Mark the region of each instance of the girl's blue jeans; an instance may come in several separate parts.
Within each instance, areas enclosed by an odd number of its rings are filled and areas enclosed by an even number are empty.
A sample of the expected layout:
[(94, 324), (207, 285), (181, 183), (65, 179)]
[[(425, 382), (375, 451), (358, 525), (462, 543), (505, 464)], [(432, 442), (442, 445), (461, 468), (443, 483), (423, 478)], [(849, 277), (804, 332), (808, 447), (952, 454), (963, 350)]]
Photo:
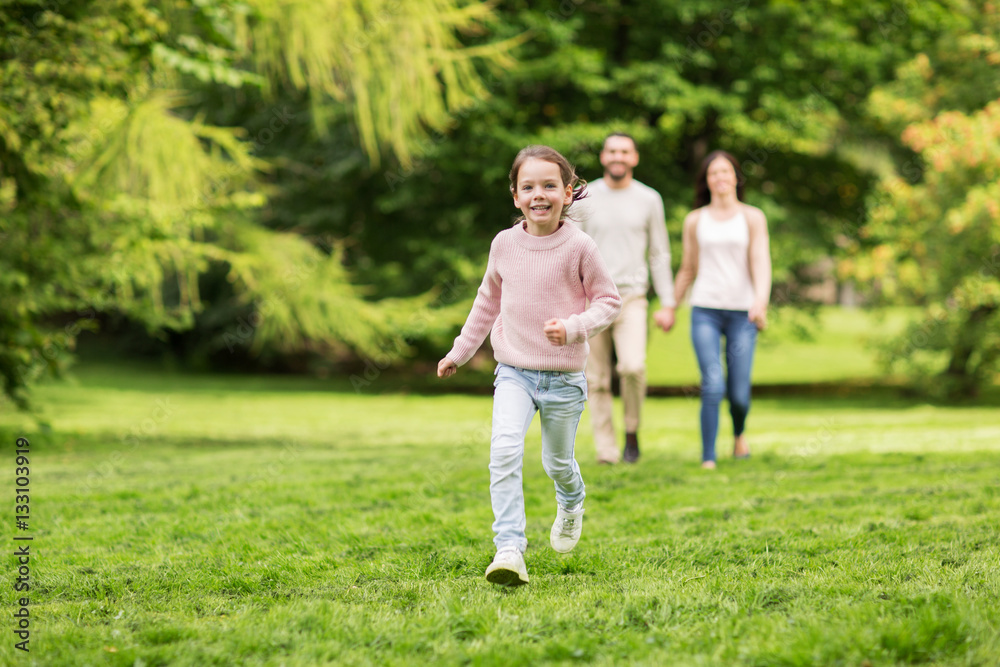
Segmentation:
[[(718, 430), (720, 404), (724, 396), (728, 399), (735, 437), (743, 433), (751, 401), (751, 371), (757, 336), (757, 327), (748, 318), (748, 311), (739, 311), (692, 307), (691, 336), (701, 374), (701, 409), (700, 416), (702, 440), (702, 461), (712, 461), (716, 459), (715, 446)], [(723, 372), (720, 349), (722, 336), (726, 337), (725, 354), (727, 374)]]
[(582, 502), (585, 496), (585, 487), (574, 453), (575, 437), (587, 394), (587, 382), (583, 372), (534, 371), (499, 364), (496, 371), (490, 456), (490, 491), (495, 520), (493, 526), (495, 547), (515, 546), (523, 552), (527, 549), (525, 508), (522, 481), (522, 466), (526, 433), (536, 412), (540, 413), (543, 469), (554, 482), (557, 503), (566, 510)]

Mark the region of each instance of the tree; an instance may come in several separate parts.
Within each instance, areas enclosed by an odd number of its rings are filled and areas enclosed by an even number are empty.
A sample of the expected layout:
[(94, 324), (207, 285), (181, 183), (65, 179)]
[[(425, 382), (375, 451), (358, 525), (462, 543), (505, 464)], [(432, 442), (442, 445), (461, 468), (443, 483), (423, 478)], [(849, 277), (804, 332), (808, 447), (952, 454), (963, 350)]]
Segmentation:
[[(100, 0), (93, 2), (0, 2), (0, 74), (0, 211), (4, 212), (0, 253), (0, 369), (5, 393), (24, 407), (27, 385), (43, 372), (58, 372), (80, 331), (93, 326), (99, 313), (120, 313), (155, 332), (190, 327), (202, 306), (199, 284), (206, 273), (221, 271), (242, 304), (265, 304), (241, 341), (290, 348), (331, 345), (375, 355), (395, 336), (393, 302), (378, 308), (364, 300), (344, 269), (335, 243), (322, 248), (294, 231), (269, 230), (259, 225), (259, 211), (268, 199), (262, 176), (270, 167), (252, 153), (256, 146), (242, 131), (206, 124), (183, 92), (205, 84), (226, 85), (232, 92), (244, 86), (287, 84), (310, 95), (314, 118), (340, 106), (355, 111), (363, 147), (377, 160), (378, 150), (396, 151), (405, 162), (412, 141), (465, 99), (458, 87), (477, 90), (473, 60), (502, 57), (502, 47), (463, 52), (452, 31), (477, 28), (490, 13), (482, 4), (429, 0), (421, 5), (372, 0), (362, 3), (273, 1), (231, 2)], [(363, 49), (343, 49), (368, 35), (376, 18), (384, 18), (390, 32)], [(411, 67), (379, 67), (404, 48), (417, 64)]]
[(410, 165), (389, 159), (374, 170), (338, 139), (306, 145), (300, 141), (268, 146), (280, 157), (275, 179), (283, 190), (269, 208), (276, 225), (307, 224), (312, 232), (346, 240), (345, 259), (359, 281), (373, 287), (373, 298), (425, 292), (437, 283), (458, 282), (474, 291), (488, 239), (509, 222), (513, 213), (506, 190), (510, 159), (527, 143), (549, 143), (570, 156), (586, 178), (600, 177), (597, 150), (607, 132), (624, 129), (638, 138), (642, 155), (639, 178), (661, 192), (666, 201), (675, 257), (679, 257), (680, 222), (691, 201), (693, 171), (708, 148), (725, 147), (743, 161), (753, 203), (763, 207), (772, 223), (776, 281), (789, 281), (819, 257), (840, 253), (843, 232), (854, 233), (865, 211), (864, 201), (879, 176), (869, 170), (864, 149), (870, 143), (897, 144), (899, 140), (873, 121), (862, 104), (872, 88), (893, 78), (895, 69), (937, 36), (958, 27), (948, 0), (906, 5), (904, 17), (896, 0), (869, 2), (754, 3), (719, 0), (596, 3), (573, 0), (538, 4), (511, 0), (498, 3), (497, 39), (512, 39), (527, 32), (531, 36), (517, 52), (520, 65), (497, 76), (487, 72), (483, 82), (490, 95), (453, 115), (450, 127), (419, 144)]
[[(867, 3), (755, 3), (718, 0), (600, 3), (577, 0), (542, 3), (509, 0), (495, 4), (496, 20), (485, 35), (464, 36), (463, 42), (476, 48), (495, 39), (504, 45), (521, 40), (516, 68), (481, 70), (483, 94), (446, 113), (441, 124), (414, 143), (407, 162), (390, 154), (373, 164), (356, 137), (358, 122), (345, 106), (327, 106), (322, 134), (309, 123), (297, 122), (258, 148), (274, 167), (266, 178), (272, 192), (261, 219), (270, 229), (292, 231), (338, 244), (353, 284), (364, 286), (366, 301), (403, 303), (420, 294), (434, 307), (432, 323), (408, 339), (419, 355), (435, 358), (453, 335), (466, 300), (476, 293), (489, 240), (515, 215), (506, 187), (510, 159), (527, 143), (548, 142), (568, 155), (586, 178), (600, 177), (597, 150), (606, 133), (623, 129), (638, 137), (642, 154), (641, 180), (661, 191), (666, 201), (675, 259), (679, 259), (680, 222), (691, 201), (692, 172), (709, 147), (727, 148), (743, 160), (751, 201), (765, 209), (771, 222), (778, 303), (786, 299), (781, 283), (792, 283), (817, 258), (845, 253), (845, 238), (855, 239), (866, 215), (866, 197), (880, 177), (870, 166), (868, 146), (878, 146), (882, 163), (900, 150), (898, 132), (888, 129), (861, 104), (873, 88), (893, 79), (896, 68), (942, 35), (968, 27), (966, 19), (952, 14), (952, 0), (905, 5), (889, 0)], [(197, 107), (214, 110), (209, 117), (217, 125), (239, 124), (253, 136), (266, 130), (270, 104), (286, 108), (298, 119), (312, 119), (315, 98), (288, 83), (272, 87), (269, 98), (249, 93), (236, 97), (203, 88)], [(218, 329), (251, 316), (215, 291), (211, 307), (184, 338), (187, 352), (231, 339), (232, 332)], [(395, 30), (374, 22), (374, 36), (395, 35)]]
[(257, 71), (265, 75), (269, 85), (289, 86), (308, 93), (315, 130), (322, 136), (343, 106), (352, 109), (361, 147), (377, 165), (380, 154), (393, 154), (407, 167), (412, 161), (414, 146), (432, 130), (441, 130), (455, 114), (488, 94), (475, 67), (477, 60), (498, 69), (513, 65), (508, 49), (519, 40), (468, 47), (459, 40), (459, 33), (481, 32), (496, 20), (488, 4), (458, 0), (423, 0), (415, 3), (396, 0), (363, 0), (359, 2), (300, 0), (250, 0), (254, 12), (238, 15), (237, 40), (245, 46)]
[(870, 215), (854, 245), (855, 257), (842, 268), (861, 283), (875, 285), (881, 299), (915, 301), (925, 306), (925, 316), (887, 346), (885, 358), (889, 369), (904, 369), (922, 391), (954, 398), (973, 395), (984, 385), (994, 382), (1000, 369), (1000, 12), (994, 3), (984, 2), (967, 7), (968, 32), (947, 35), (901, 68), (897, 80), (876, 90), (868, 103), (873, 115), (898, 132), (912, 153), (883, 178), (872, 198)]
[[(93, 3), (65, 2), (58, 13), (42, 2), (0, 3), (0, 132), (0, 200), (3, 242), (0, 246), (0, 367), (5, 393), (24, 407), (26, 386), (41, 372), (57, 372), (79, 331), (93, 325), (95, 311), (121, 301), (122, 292), (112, 287), (115, 277), (111, 264), (102, 261), (105, 249), (93, 233), (112, 215), (105, 209), (94, 209), (70, 186), (69, 175), (74, 167), (69, 136), (90, 112), (90, 101), (99, 96), (127, 97), (127, 92), (144, 76), (139, 62), (148, 57), (156, 35), (163, 28), (153, 13), (133, 3), (108, 0)], [(45, 319), (53, 314), (77, 311), (81, 314), (61, 331)]]

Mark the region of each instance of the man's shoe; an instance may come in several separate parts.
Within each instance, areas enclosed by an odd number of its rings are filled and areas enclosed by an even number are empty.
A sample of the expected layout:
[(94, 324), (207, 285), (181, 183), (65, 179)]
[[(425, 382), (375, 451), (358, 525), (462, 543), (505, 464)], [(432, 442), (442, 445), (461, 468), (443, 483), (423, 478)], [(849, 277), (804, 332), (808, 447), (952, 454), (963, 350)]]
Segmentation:
[(626, 433), (625, 446), (623, 454), (623, 460), (628, 463), (634, 463), (639, 459), (640, 455), (637, 437), (637, 433)]
[(507, 586), (516, 586), (529, 583), (529, 579), (522, 553), (517, 547), (510, 546), (501, 548), (496, 554), (492, 562), (486, 570), (486, 580), (492, 583)]
[(560, 553), (567, 553), (573, 550), (580, 538), (582, 531), (584, 509), (581, 503), (571, 510), (566, 510), (560, 507), (557, 508), (557, 516), (553, 524), (550, 535), (550, 542), (553, 549)]

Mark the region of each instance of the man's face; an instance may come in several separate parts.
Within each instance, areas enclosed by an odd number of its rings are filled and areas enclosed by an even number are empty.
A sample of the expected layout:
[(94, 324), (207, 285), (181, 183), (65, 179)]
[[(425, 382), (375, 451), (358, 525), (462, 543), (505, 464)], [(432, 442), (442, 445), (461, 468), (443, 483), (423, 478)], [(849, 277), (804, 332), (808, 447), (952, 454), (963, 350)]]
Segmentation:
[(634, 143), (629, 137), (613, 136), (606, 140), (600, 154), (600, 161), (605, 171), (605, 175), (615, 180), (620, 180), (631, 177), (633, 170), (639, 161), (639, 156)]

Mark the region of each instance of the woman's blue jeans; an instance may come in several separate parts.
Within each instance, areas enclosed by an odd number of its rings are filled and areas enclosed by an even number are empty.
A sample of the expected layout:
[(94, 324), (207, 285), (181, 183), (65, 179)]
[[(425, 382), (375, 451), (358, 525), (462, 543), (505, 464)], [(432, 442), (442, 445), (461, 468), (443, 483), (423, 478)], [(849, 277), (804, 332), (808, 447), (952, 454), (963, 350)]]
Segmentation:
[[(712, 461), (716, 459), (715, 446), (718, 430), (720, 404), (724, 396), (728, 399), (733, 423), (734, 437), (743, 433), (751, 401), (751, 371), (757, 336), (757, 326), (748, 319), (748, 311), (738, 311), (696, 307), (692, 307), (691, 335), (701, 374), (701, 407), (702, 461)], [(724, 376), (721, 359), (721, 336), (726, 337), (725, 354), (727, 372)]]
[(522, 465), (526, 433), (536, 412), (540, 413), (543, 469), (554, 482), (557, 504), (567, 510), (584, 501), (585, 487), (574, 453), (576, 433), (587, 395), (587, 382), (583, 372), (535, 371), (499, 364), (496, 371), (490, 456), (490, 491), (495, 520), (493, 525), (495, 547), (516, 546), (522, 553), (527, 549), (525, 507), (522, 482)]

